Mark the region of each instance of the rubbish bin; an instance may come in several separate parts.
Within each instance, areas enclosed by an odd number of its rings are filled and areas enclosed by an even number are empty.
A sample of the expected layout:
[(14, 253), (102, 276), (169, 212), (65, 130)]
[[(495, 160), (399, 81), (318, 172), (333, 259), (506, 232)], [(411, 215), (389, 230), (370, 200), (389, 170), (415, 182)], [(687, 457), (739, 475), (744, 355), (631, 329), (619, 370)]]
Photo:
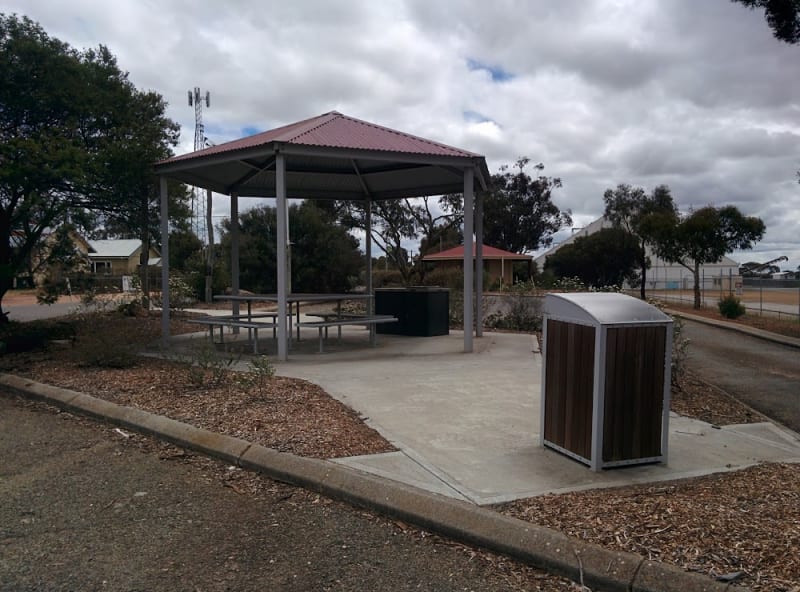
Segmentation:
[(540, 436), (542, 444), (590, 466), (592, 470), (625, 465), (667, 461), (672, 335), (672, 319), (654, 307), (636, 298), (616, 293), (568, 293), (546, 295), (543, 312), (543, 351), (541, 427)]
[(404, 288), (384, 288), (375, 290), (375, 314), (384, 314), (396, 316), (398, 321), (394, 323), (386, 323), (377, 325), (377, 332), (381, 334), (389, 334), (413, 336), (436, 336), (449, 334), (449, 290), (445, 288), (426, 286)]

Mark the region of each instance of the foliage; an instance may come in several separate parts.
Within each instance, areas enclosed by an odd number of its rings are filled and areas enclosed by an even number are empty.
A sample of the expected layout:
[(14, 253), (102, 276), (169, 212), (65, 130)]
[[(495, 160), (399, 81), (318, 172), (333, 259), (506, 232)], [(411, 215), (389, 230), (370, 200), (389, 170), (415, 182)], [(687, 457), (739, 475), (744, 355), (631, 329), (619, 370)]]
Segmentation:
[[(344, 227), (335, 223), (328, 212), (308, 200), (299, 205), (292, 204), (289, 209), (291, 248), (291, 280), (292, 292), (346, 292), (355, 285), (363, 264), (363, 257), (358, 249), (358, 241), (348, 233)], [(261, 205), (240, 215), (240, 241), (241, 288), (257, 292), (272, 293), (277, 292), (276, 241), (276, 208)], [(230, 221), (226, 219), (223, 223), (222, 250), (225, 263), (230, 261), (231, 240), (230, 235)]]
[(604, 215), (615, 228), (620, 228), (628, 232), (636, 241), (636, 256), (640, 278), (640, 297), (645, 300), (647, 271), (651, 263), (647, 255), (646, 246), (654, 243), (655, 225), (662, 219), (673, 220), (677, 213), (669, 188), (665, 185), (657, 186), (649, 197), (641, 187), (634, 188), (626, 184), (619, 184), (616, 189), (608, 189), (604, 194), (605, 209)]
[[(484, 212), (483, 231), (485, 243), (498, 248), (517, 253), (534, 250), (552, 244), (552, 235), (562, 228), (571, 225), (571, 212), (560, 210), (552, 201), (553, 190), (561, 187), (561, 179), (540, 175), (533, 178), (524, 171), (531, 159), (525, 157), (520, 157), (515, 164), (515, 172), (510, 171), (508, 166), (502, 166), (499, 173), (492, 176), (490, 190), (484, 199)], [(534, 166), (536, 173), (543, 171), (544, 165), (540, 163)]]
[(38, 320), (27, 322), (10, 321), (0, 326), (0, 354), (15, 353), (36, 350), (45, 348), (51, 340), (72, 340), (76, 337), (74, 323), (61, 319), (55, 321), (49, 320)]
[(800, 43), (800, 4), (795, 0), (732, 0), (740, 3), (753, 10), (757, 8), (764, 8), (766, 20), (776, 38), (790, 44)]
[[(460, 243), (461, 237), (459, 226), (463, 220), (463, 204), (461, 195), (443, 195), (437, 201), (437, 207), (433, 208), (429, 197), (373, 202), (371, 206), (371, 238), (374, 244), (391, 263), (392, 268), (400, 272), (404, 285), (410, 285), (415, 266), (411, 255), (403, 245), (422, 236), (419, 252), (424, 253), (438, 249), (440, 245), (454, 246)], [(339, 206), (338, 219), (346, 228), (367, 231), (367, 215), (366, 204), (362, 202), (341, 202)]]
[(692, 272), (694, 279), (694, 308), (699, 309), (701, 305), (700, 278), (700, 266), (705, 264), (719, 262), (724, 255), (737, 249), (742, 250), (750, 249), (764, 236), (765, 226), (761, 218), (744, 216), (735, 206), (726, 206), (719, 208), (708, 206), (666, 223), (662, 218), (660, 225), (654, 226), (655, 248), (658, 255), (666, 261), (680, 264)]
[(128, 368), (137, 364), (139, 352), (157, 337), (158, 329), (155, 324), (148, 323), (145, 317), (130, 317), (117, 312), (97, 311), (88, 306), (76, 314), (76, 334), (71, 355), (80, 366), (106, 368)]
[(143, 198), (153, 195), (154, 178), (151, 166), (153, 161), (169, 155), (178, 138), (179, 127), (164, 115), (166, 105), (158, 93), (137, 91), (106, 47), (79, 51), (48, 35), (40, 26), (27, 18), (0, 14), (0, 135), (0, 302), (18, 273), (25, 270), (34, 249), (48, 229), (55, 228), (69, 220), (80, 229), (95, 228), (98, 218), (135, 210), (143, 215)]
[(505, 305), (506, 310), (493, 313), (486, 316), (484, 320), (484, 326), (491, 328), (530, 332), (541, 330), (542, 324), (541, 297), (529, 295), (529, 285), (519, 284), (499, 298)]
[(179, 352), (171, 353), (167, 357), (179, 364), (183, 368), (185, 379), (194, 387), (218, 386), (223, 383), (228, 375), (228, 371), (238, 362), (239, 358), (228, 353), (224, 356), (220, 356), (212, 343), (205, 339), (191, 341), (185, 353)]
[(637, 278), (636, 270), (639, 260), (639, 240), (629, 232), (621, 228), (605, 228), (595, 233), (577, 238), (571, 243), (563, 246), (547, 258), (544, 268), (551, 270), (558, 277), (578, 277), (586, 286), (599, 287), (623, 284), (626, 280), (633, 281)]
[(683, 329), (683, 319), (677, 316), (672, 316), (673, 324), (671, 363), (671, 384), (675, 386), (679, 385), (685, 373), (686, 361), (690, 344), (690, 340), (684, 336)]
[(719, 299), (718, 304), (718, 308), (721, 315), (727, 318), (735, 319), (745, 314), (746, 312), (745, 306), (741, 303), (740, 299), (733, 295), (729, 294)]
[(396, 270), (373, 270), (373, 288), (392, 287), (400, 287), (404, 285), (403, 278), (400, 272)]
[(248, 362), (247, 372), (241, 373), (237, 373), (236, 379), (239, 384), (247, 388), (254, 389), (263, 394), (267, 389), (269, 383), (274, 376), (276, 370), (274, 366), (266, 356), (256, 356)]

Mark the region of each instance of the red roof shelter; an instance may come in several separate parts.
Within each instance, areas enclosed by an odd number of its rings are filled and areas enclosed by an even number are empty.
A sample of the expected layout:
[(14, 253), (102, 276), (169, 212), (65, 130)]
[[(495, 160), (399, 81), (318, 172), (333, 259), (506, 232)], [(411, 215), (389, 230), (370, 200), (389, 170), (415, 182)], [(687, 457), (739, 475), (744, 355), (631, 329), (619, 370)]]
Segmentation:
[[(483, 268), (488, 277), (490, 285), (498, 284), (501, 290), (506, 286), (513, 285), (513, 261), (524, 261), (528, 263), (528, 272), (530, 276), (530, 267), (533, 257), (529, 255), (514, 253), (487, 245), (482, 245), (483, 251), (482, 258), (484, 263)], [(465, 250), (463, 244), (440, 252), (425, 254), (421, 261), (434, 263), (439, 267), (455, 267), (462, 268)], [(472, 245), (472, 259), (476, 259), (477, 244)]]
[[(482, 236), (482, 192), (475, 193), (474, 182), (486, 191), (489, 175), (485, 158), (481, 155), (331, 111), (325, 114), (247, 137), (155, 163), (155, 169), (161, 180), (161, 228), (163, 237), (168, 237), (167, 178), (206, 189), (217, 193), (229, 196), (231, 205), (232, 287), (234, 294), (239, 290), (238, 265), (238, 197), (275, 197), (277, 202), (277, 278), (279, 319), (285, 319), (291, 286), (287, 271), (287, 256), (289, 241), (287, 198), (357, 200), (365, 203), (369, 225), (371, 202), (383, 200), (457, 193), (464, 194), (464, 237), (471, 250), (473, 235)], [(473, 327), (473, 285), (480, 315), (481, 282), (474, 282), (471, 265), (465, 267), (464, 290), (464, 327)], [(161, 249), (165, 264), (162, 269), (163, 293), (162, 333), (165, 341), (169, 334), (168, 240)], [(278, 326), (278, 359), (285, 360), (288, 355), (288, 328), (284, 322)], [(372, 293), (370, 233), (367, 229), (366, 239), (368, 290)], [(464, 330), (464, 351), (472, 351), (472, 331)], [(477, 336), (482, 324), (478, 317)], [(479, 247), (477, 258), (481, 259), (482, 251)]]

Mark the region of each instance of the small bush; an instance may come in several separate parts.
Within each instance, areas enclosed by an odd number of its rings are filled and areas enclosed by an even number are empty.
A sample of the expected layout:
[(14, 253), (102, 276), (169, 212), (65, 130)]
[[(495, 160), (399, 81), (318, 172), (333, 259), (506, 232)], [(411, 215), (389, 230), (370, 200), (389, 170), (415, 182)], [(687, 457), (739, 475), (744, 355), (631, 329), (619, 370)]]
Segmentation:
[(720, 314), (726, 318), (735, 319), (745, 314), (746, 310), (744, 305), (742, 305), (739, 299), (732, 295), (728, 295), (718, 301), (718, 306)]
[(77, 364), (85, 367), (126, 368), (134, 366), (138, 360), (138, 355), (158, 334), (158, 327), (146, 317), (131, 317), (115, 312), (82, 313), (76, 327), (76, 336), (72, 352)]
[(177, 362), (183, 364), (186, 380), (194, 387), (219, 386), (227, 376), (228, 371), (239, 361), (240, 356), (233, 356), (229, 354), (225, 357), (219, 356), (214, 346), (208, 341), (204, 339), (190, 345), (188, 353), (175, 355), (172, 359)]
[(239, 374), (236, 378), (240, 385), (257, 390), (259, 393), (263, 393), (266, 389), (268, 383), (274, 377), (275, 371), (275, 367), (266, 356), (258, 356), (249, 362), (247, 372)]

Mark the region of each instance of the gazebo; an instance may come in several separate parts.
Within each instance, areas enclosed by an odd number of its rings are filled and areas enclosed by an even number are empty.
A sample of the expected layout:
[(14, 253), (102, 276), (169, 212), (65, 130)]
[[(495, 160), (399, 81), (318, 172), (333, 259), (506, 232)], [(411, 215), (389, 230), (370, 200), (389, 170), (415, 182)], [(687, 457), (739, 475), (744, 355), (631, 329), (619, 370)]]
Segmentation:
[[(482, 194), (473, 190), (476, 178), (480, 189), (486, 190), (489, 174), (484, 156), (354, 118), (334, 111), (315, 117), (156, 163), (155, 170), (160, 177), (162, 237), (168, 237), (167, 178), (229, 196), (231, 208), (232, 292), (237, 295), (239, 289), (238, 244), (238, 197), (277, 198), (277, 283), (278, 319), (285, 319), (278, 325), (278, 360), (286, 360), (288, 355), (287, 298), (290, 283), (286, 273), (289, 238), (287, 198), (354, 200), (364, 202), (368, 227), (366, 232), (367, 290), (372, 293), (370, 218), (372, 201), (463, 192), (465, 252), (472, 253), (473, 233), (478, 235), (476, 258), (478, 269), (482, 269)], [(477, 302), (477, 336), (481, 335), (480, 303), (482, 292), (481, 281), (475, 281), (471, 258), (464, 257), (464, 352), (473, 350), (473, 284)], [(168, 239), (162, 246), (162, 335), (165, 342), (169, 335)]]

